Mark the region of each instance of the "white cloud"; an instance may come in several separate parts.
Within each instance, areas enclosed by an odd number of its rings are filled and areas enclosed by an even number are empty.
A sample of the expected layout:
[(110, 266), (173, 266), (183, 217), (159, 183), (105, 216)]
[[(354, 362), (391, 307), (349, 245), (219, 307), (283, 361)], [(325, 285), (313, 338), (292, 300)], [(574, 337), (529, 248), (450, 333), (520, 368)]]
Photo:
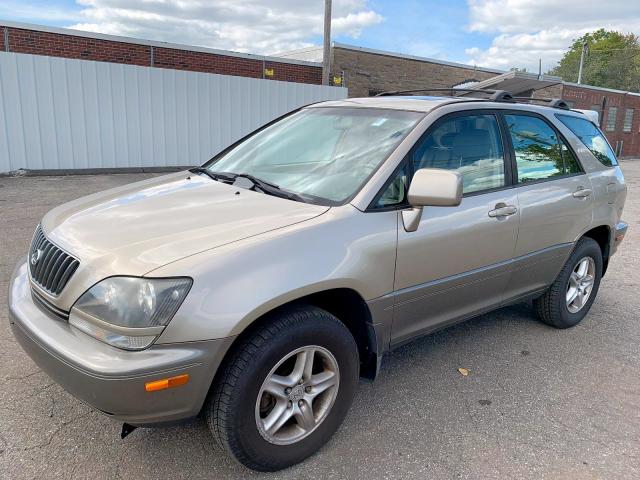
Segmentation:
[[(83, 20), (70, 27), (89, 31), (255, 53), (270, 53), (309, 46), (312, 36), (322, 35), (324, 3), (318, 0), (247, 0), (243, 1), (215, 0), (77, 0), (83, 8), (80, 13)], [(334, 35), (341, 34), (357, 38), (365, 28), (380, 23), (383, 19), (379, 14), (367, 7), (367, 0), (335, 0), (333, 4), (332, 27)]]
[(468, 48), (465, 52), (471, 62), (483, 66), (507, 69), (511, 67), (524, 67), (531, 71), (538, 71), (538, 59), (543, 58), (543, 72), (554, 66), (560, 59), (573, 40), (588, 32), (603, 28), (627, 32), (640, 33), (640, 9), (636, 0), (615, 0), (601, 1), (567, 0), (561, 1), (545, 0), (468, 0), (470, 21), (468, 29), (472, 32), (495, 34), (490, 48), (483, 49), (476, 47)]

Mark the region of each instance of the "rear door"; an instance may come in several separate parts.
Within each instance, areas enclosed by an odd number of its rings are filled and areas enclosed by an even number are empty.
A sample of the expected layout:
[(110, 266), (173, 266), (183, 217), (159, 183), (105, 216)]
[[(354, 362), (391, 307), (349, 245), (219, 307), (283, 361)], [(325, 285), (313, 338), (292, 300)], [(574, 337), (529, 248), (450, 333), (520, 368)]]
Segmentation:
[(406, 161), (410, 172), (422, 168), (438, 168), (456, 170), (463, 175), (463, 201), (457, 207), (424, 207), (418, 230), (409, 232), (404, 229), (401, 211), (399, 221), (395, 288), (394, 321), (392, 331), (392, 344), (397, 344), (447, 323), (456, 321), (495, 306), (501, 302), (509, 275), (516, 241), (519, 215), (516, 191), (511, 187), (511, 173), (498, 115), (491, 111), (467, 111), (444, 117), (431, 127), (413, 149)]
[(582, 234), (592, 221), (593, 194), (590, 180), (583, 170), (576, 156), (566, 141), (550, 122), (540, 115), (521, 111), (504, 112), (503, 118), (514, 162), (516, 188), (520, 213), (520, 227), (515, 249), (513, 272), (505, 294), (506, 299), (516, 298), (527, 293), (545, 288), (554, 280), (571, 250), (576, 237)]

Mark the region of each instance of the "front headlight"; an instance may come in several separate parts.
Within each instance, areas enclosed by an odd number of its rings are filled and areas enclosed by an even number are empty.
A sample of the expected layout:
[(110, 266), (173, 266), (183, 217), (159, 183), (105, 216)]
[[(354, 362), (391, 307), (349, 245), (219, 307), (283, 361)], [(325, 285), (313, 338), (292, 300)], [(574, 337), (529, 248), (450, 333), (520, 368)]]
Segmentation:
[(69, 323), (84, 332), (110, 345), (129, 350), (137, 350), (146, 348), (157, 338), (174, 315), (186, 296), (193, 281), (188, 278), (153, 279), (130, 277), (110, 277), (96, 284), (81, 296), (70, 311)]

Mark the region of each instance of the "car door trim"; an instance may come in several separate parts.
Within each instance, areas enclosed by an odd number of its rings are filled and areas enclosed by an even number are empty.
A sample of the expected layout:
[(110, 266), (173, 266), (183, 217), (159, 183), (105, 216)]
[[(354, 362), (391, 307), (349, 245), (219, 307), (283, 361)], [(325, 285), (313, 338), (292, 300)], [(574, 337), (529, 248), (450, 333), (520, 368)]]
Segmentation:
[[(418, 284), (395, 291), (393, 294), (397, 297), (423, 290), (429, 290), (434, 289), (435, 291), (428, 292), (402, 300), (396, 301), (395, 306), (402, 305), (430, 297), (442, 293), (447, 292), (507, 273), (511, 273), (512, 269), (519, 270), (533, 266), (541, 261), (545, 261), (549, 254), (557, 253), (559, 257), (568, 255), (572, 249), (574, 244), (570, 242), (551, 246), (510, 259), (427, 282), (422, 284)], [(476, 279), (460, 282), (456, 282), (459, 280), (468, 279), (472, 276), (489, 272), (494, 272)], [(445, 286), (441, 289), (437, 289), (438, 286)], [(559, 268), (563, 265), (559, 264)]]

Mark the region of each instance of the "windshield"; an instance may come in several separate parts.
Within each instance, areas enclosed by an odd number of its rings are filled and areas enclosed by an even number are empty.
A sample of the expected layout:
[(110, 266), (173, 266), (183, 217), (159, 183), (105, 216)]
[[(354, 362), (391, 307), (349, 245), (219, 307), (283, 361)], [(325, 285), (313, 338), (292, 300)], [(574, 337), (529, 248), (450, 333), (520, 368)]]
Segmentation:
[(332, 204), (344, 203), (354, 195), (421, 118), (423, 114), (414, 112), (374, 109), (335, 107), (329, 108), (321, 107), (301, 110), (254, 134), (230, 150), (222, 154), (206, 165), (209, 171), (250, 175), (312, 200), (327, 201)]

